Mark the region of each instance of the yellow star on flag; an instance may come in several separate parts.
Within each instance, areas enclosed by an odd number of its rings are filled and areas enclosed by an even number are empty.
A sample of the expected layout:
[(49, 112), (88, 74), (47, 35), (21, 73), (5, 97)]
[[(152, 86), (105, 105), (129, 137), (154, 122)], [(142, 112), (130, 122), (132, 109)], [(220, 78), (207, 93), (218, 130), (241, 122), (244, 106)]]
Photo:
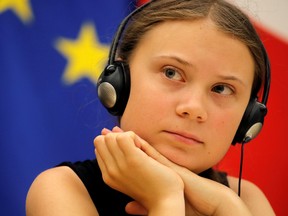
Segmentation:
[(32, 21), (33, 17), (29, 0), (0, 0), (0, 13), (5, 12), (5, 11), (10, 9), (11, 10), (25, 23)]
[(58, 39), (56, 43), (56, 48), (63, 56), (67, 58), (68, 62), (63, 76), (63, 81), (67, 84), (72, 84), (76, 82), (82, 78), (87, 78), (91, 81), (96, 84), (101, 72), (103, 71), (106, 65), (109, 51), (109, 46), (103, 45), (98, 41), (98, 38), (95, 32), (93, 24), (89, 23), (85, 23), (81, 28), (78, 38), (74, 40), (62, 38)]

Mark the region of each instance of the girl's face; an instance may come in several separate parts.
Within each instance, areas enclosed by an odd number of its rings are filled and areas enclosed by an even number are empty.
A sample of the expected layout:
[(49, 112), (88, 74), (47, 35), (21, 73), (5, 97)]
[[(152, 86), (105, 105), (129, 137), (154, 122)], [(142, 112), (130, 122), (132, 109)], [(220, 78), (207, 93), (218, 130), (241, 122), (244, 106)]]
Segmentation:
[(172, 21), (161, 23), (146, 33), (137, 46), (129, 62), (131, 73), (131, 91), (127, 106), (121, 120), (121, 128), (126, 131), (132, 130), (145, 140), (166, 157), (172, 161), (197, 173), (215, 165), (221, 160), (229, 148), (249, 100), (254, 74), (254, 65), (252, 57), (247, 47), (240, 41), (216, 29), (215, 25), (209, 20), (200, 20), (198, 21)]

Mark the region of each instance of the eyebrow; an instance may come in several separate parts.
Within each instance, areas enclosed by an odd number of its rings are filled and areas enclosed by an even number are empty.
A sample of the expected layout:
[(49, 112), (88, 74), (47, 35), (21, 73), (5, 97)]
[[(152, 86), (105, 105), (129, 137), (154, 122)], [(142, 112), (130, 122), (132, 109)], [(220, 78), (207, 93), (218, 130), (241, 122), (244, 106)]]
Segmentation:
[(237, 81), (239, 83), (244, 86), (246, 86), (246, 84), (240, 79), (232, 75), (218, 75), (219, 78), (225, 80), (233, 81)]
[(180, 57), (173, 55), (160, 55), (162, 56), (157, 56), (157, 58), (166, 58), (175, 60), (181, 64), (185, 65), (186, 66), (193, 67), (193, 64), (185, 60), (180, 58)]

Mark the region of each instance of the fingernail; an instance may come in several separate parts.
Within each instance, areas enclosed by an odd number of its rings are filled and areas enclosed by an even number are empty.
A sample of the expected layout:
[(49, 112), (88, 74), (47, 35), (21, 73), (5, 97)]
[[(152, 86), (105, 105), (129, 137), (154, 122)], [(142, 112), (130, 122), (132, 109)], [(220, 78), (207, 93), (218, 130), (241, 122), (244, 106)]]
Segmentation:
[(123, 132), (123, 131), (120, 127), (116, 126), (113, 128), (113, 131), (119, 132)]
[(106, 134), (111, 132), (112, 131), (106, 128), (103, 128), (101, 132), (101, 134)]

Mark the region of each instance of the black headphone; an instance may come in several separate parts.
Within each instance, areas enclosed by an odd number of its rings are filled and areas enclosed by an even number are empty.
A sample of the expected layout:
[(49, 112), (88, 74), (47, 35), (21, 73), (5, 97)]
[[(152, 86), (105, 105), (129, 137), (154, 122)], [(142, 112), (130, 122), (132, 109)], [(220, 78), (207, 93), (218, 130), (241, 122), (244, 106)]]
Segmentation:
[[(127, 104), (130, 92), (130, 74), (129, 65), (125, 62), (115, 60), (118, 44), (126, 25), (133, 16), (142, 10), (152, 2), (153, 0), (139, 7), (132, 12), (121, 22), (113, 40), (110, 51), (109, 56), (108, 64), (100, 76), (97, 83), (97, 88), (98, 96), (101, 102), (111, 115), (121, 116), (123, 113)], [(264, 54), (266, 67), (265, 78), (262, 101), (259, 103), (257, 96), (251, 97), (241, 121), (232, 143), (234, 145), (237, 143), (247, 143), (258, 135), (262, 128), (267, 111), (266, 105), (268, 98), (270, 86), (270, 64), (268, 56), (263, 44), (262, 45), (263, 52)]]

